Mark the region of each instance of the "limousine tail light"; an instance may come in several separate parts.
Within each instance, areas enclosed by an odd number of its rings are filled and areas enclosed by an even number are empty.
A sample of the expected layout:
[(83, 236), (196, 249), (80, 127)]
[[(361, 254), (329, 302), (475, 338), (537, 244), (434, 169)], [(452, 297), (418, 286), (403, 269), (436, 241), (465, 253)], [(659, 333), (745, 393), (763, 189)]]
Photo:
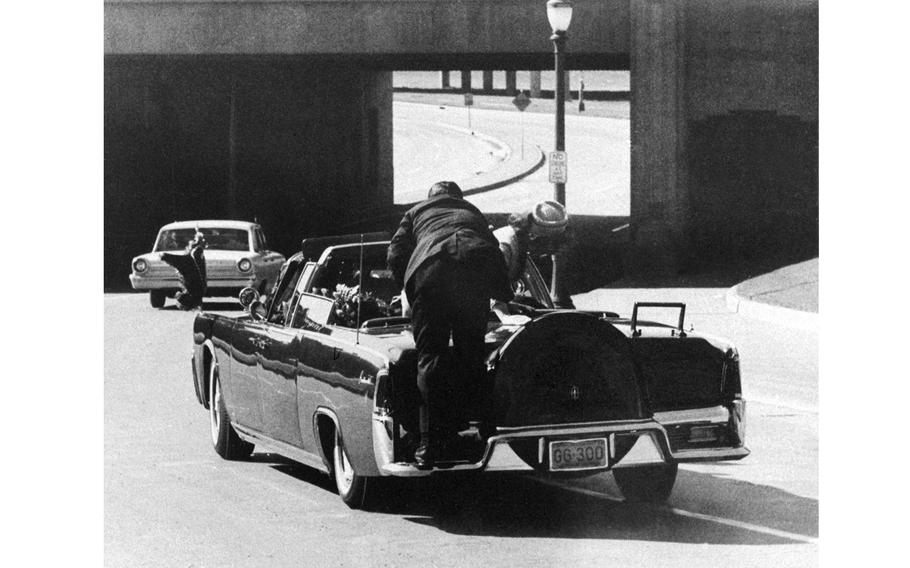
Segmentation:
[(736, 445), (740, 446), (744, 445), (746, 430), (746, 401), (738, 396), (732, 403), (731, 408), (730, 427), (733, 434), (736, 439), (734, 441)]
[(388, 368), (379, 369), (376, 375), (374, 395), (374, 408), (372, 421), (373, 441), (373, 447), (376, 461), (380, 468), (395, 461), (395, 422), (390, 413), (391, 405), (391, 382)]
[(392, 403), (391, 383), (388, 369), (380, 369), (377, 373), (375, 384), (375, 414), (382, 415), (388, 414)]
[(148, 262), (143, 259), (136, 259), (133, 264), (133, 268), (136, 273), (140, 273), (145, 272), (148, 268)]
[(731, 348), (726, 351), (722, 375), (721, 391), (731, 398), (738, 398), (741, 394), (740, 358), (737, 348)]
[(250, 260), (246, 258), (242, 258), (237, 264), (238, 268), (241, 272), (247, 272), (251, 270), (252, 264)]

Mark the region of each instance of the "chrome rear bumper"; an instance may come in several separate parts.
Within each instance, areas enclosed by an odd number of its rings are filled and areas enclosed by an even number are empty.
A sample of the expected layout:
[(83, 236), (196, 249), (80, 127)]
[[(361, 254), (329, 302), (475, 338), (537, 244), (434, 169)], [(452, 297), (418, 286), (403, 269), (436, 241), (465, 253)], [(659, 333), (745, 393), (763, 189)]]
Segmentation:
[[(385, 476), (420, 477), (437, 472), (476, 471), (515, 472), (546, 471), (545, 446), (549, 440), (578, 440), (596, 437), (609, 437), (610, 457), (606, 466), (589, 471), (593, 473), (610, 469), (665, 463), (678, 463), (704, 461), (737, 460), (747, 456), (750, 452), (742, 445), (743, 433), (744, 401), (732, 408), (722, 406), (673, 412), (655, 413), (654, 419), (576, 424), (568, 424), (514, 428), (499, 428), (498, 434), (489, 438), (482, 458), (475, 462), (449, 462), (433, 468), (421, 469), (411, 462), (392, 462), (393, 448), (386, 422), (391, 420), (388, 416), (376, 415), (373, 421), (373, 449), (379, 471)], [(667, 428), (689, 428), (693, 426), (710, 429), (713, 425), (728, 427), (735, 435), (738, 445), (718, 447), (689, 447), (673, 450)], [(522, 458), (513, 446), (517, 442), (527, 445), (532, 441), (538, 448), (536, 464), (532, 465), (526, 457)], [(631, 449), (618, 460), (614, 454), (617, 437), (622, 437), (626, 443), (632, 443)], [(633, 443), (629, 437), (636, 437)]]

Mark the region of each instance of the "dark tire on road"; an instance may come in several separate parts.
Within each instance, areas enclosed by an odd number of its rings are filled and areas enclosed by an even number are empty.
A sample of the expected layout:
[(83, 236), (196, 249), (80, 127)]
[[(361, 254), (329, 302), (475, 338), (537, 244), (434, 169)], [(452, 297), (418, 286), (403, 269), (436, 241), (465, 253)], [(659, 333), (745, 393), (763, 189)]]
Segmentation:
[(661, 465), (623, 468), (613, 469), (614, 478), (627, 502), (663, 503), (668, 499), (674, 486), (678, 471), (678, 464), (665, 464)]
[(150, 290), (150, 303), (152, 307), (157, 309), (161, 308), (165, 305), (166, 297), (166, 293), (161, 290)]
[(348, 458), (340, 432), (336, 427), (334, 435), (334, 442), (331, 473), (339, 495), (344, 503), (353, 509), (360, 509), (369, 510), (375, 505), (380, 479), (360, 476), (354, 470)]
[(221, 390), (217, 368), (213, 361), (209, 373), (209, 399), (211, 432), (214, 449), (221, 457), (227, 460), (245, 460), (253, 453), (254, 445), (241, 439), (232, 426), (228, 414)]

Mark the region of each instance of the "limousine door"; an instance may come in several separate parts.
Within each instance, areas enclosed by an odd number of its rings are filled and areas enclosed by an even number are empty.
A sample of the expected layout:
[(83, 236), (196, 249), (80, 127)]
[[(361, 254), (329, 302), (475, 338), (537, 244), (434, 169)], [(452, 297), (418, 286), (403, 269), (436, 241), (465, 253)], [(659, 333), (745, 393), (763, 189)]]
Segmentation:
[(299, 447), (302, 443), (297, 416), (297, 395), (296, 376), (299, 342), (298, 330), (288, 327), (268, 323), (265, 337), (265, 345), (261, 352), (258, 379), (258, 385), (262, 407), (262, 417), (263, 431), (270, 437)]

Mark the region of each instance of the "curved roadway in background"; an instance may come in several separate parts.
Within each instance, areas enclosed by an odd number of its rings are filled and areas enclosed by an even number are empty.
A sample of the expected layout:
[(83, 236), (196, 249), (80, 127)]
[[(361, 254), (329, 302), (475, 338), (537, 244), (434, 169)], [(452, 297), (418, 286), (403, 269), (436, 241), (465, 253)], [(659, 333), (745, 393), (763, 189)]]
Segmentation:
[[(432, 182), (448, 178), (468, 186), (479, 173), (490, 179), (510, 177), (521, 166), (527, 167), (538, 159), (540, 150), (547, 152), (553, 148), (553, 117), (547, 114), (520, 113), (516, 110), (471, 109), (469, 128), (467, 108), (395, 101), (394, 105), (395, 187), (395, 203), (408, 203), (422, 199)], [(566, 116), (566, 148), (569, 166), (566, 203), (569, 211), (588, 215), (625, 216), (629, 214), (630, 162), (630, 131), (628, 118), (580, 117)], [(486, 212), (507, 212), (530, 208), (536, 201), (553, 198), (553, 187), (548, 178), (548, 166), (544, 166), (525, 177), (504, 187), (470, 196), (469, 200)], [(510, 153), (506, 160), (496, 160), (496, 149), (489, 139), (508, 146)]]
[(396, 116), (394, 145), (395, 151), (395, 170), (396, 180), (406, 180), (401, 186), (401, 192), (396, 191), (396, 203), (400, 200), (407, 202), (424, 199), (427, 188), (435, 182), (446, 179), (462, 181), (468, 177), (497, 170), (509, 156), (509, 148), (486, 137), (473, 136), (465, 128), (454, 128), (451, 124), (421, 120), (418, 113), (403, 113), (400, 117)]

